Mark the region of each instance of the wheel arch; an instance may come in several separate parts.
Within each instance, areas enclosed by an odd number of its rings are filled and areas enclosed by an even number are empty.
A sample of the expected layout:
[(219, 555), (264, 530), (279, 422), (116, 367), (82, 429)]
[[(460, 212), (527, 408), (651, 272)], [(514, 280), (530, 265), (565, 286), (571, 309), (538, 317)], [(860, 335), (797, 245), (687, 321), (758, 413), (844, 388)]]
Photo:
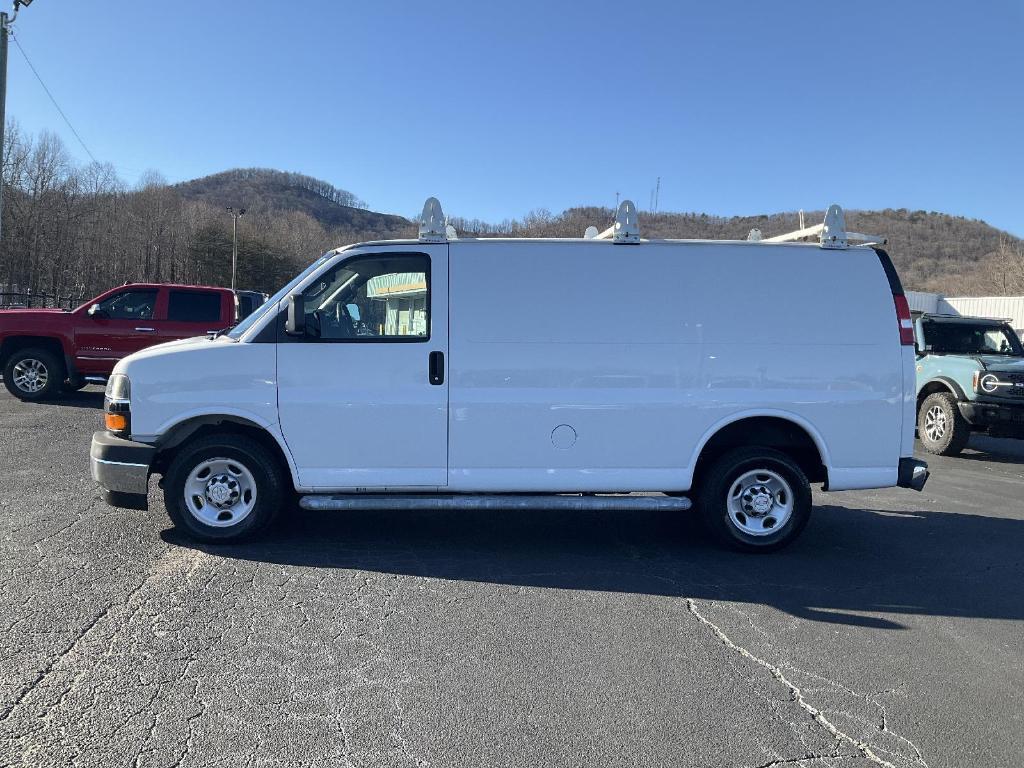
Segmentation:
[(960, 384), (950, 377), (940, 376), (932, 379), (922, 386), (919, 390), (917, 396), (917, 409), (919, 410), (924, 399), (932, 394), (939, 393), (948, 393), (954, 395), (957, 399), (961, 401), (969, 399)]
[(832, 463), (823, 437), (807, 420), (789, 412), (769, 410), (735, 414), (716, 423), (703, 434), (691, 461), (693, 472), (690, 487), (695, 487), (704, 471), (715, 459), (734, 448), (746, 445), (760, 445), (782, 451), (793, 458), (812, 482), (821, 482), (828, 486), (828, 473)]
[(0, 345), (0, 369), (5, 367), (11, 355), (21, 350), (36, 347), (41, 348), (53, 353), (67, 366), (67, 360), (63, 343), (61, 339), (55, 336), (35, 335), (14, 335), (4, 338)]
[(160, 474), (164, 473), (177, 452), (187, 441), (200, 435), (226, 433), (246, 436), (259, 442), (275, 456), (292, 481), (294, 487), (297, 483), (297, 474), (289, 453), (281, 438), (266, 427), (246, 417), (232, 414), (202, 414), (186, 418), (163, 431), (157, 443), (157, 453), (153, 461), (152, 470)]

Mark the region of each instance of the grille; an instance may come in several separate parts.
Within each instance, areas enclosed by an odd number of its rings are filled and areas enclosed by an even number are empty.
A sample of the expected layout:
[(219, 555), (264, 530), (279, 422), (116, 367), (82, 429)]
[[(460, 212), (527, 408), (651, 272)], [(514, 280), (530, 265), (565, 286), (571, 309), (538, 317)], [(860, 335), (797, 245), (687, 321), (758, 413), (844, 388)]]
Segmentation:
[(1015, 386), (1005, 388), (1005, 390), (1010, 397), (1024, 398), (1024, 374), (1015, 374), (1003, 374), (1000, 378), (1006, 381), (1012, 382)]

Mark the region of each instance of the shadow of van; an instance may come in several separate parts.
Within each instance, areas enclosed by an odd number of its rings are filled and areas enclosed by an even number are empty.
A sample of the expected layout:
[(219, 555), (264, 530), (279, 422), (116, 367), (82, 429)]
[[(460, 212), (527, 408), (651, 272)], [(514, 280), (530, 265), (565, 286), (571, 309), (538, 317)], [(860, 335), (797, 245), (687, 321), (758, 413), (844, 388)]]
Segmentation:
[[(753, 556), (725, 551), (706, 540), (692, 518), (666, 513), (519, 512), (502, 514), (453, 512), (337, 513), (300, 513), (259, 542), (202, 548), (215, 556), (309, 568), (337, 568), (430, 578), (553, 589), (606, 591), (765, 604), (807, 620), (896, 630), (904, 628), (895, 617), (908, 614), (1006, 619), (1024, 619), (1024, 603), (1016, 587), (1022, 575), (1024, 521), (1002, 517), (926, 511), (898, 513), (833, 505), (817, 507), (807, 530), (791, 548), (767, 556)], [(164, 540), (184, 546), (200, 547), (170, 530), (163, 532)]]

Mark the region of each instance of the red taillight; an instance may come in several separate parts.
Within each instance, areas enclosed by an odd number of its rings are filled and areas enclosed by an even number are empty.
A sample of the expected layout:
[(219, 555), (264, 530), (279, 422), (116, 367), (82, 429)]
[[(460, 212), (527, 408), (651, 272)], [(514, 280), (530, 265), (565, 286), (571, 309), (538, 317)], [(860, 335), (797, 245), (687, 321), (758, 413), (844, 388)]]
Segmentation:
[(911, 346), (915, 345), (914, 328), (909, 305), (905, 295), (893, 295), (900, 334), (901, 345), (907, 346)]

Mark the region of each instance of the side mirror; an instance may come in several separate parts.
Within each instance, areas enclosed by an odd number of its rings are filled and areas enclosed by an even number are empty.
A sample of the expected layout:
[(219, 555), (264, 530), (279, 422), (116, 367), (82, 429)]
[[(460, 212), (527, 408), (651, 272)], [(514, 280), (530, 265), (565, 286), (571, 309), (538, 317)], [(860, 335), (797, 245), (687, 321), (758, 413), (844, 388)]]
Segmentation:
[(358, 322), (361, 320), (359, 308), (356, 304), (352, 303), (345, 305), (350, 318), (353, 322)]
[(93, 303), (87, 311), (88, 316), (95, 318), (101, 318), (106, 317), (106, 313), (102, 309), (100, 303)]
[(285, 327), (285, 333), (292, 336), (305, 336), (305, 324), (304, 301), (302, 294), (293, 294), (288, 297), (287, 315)]

